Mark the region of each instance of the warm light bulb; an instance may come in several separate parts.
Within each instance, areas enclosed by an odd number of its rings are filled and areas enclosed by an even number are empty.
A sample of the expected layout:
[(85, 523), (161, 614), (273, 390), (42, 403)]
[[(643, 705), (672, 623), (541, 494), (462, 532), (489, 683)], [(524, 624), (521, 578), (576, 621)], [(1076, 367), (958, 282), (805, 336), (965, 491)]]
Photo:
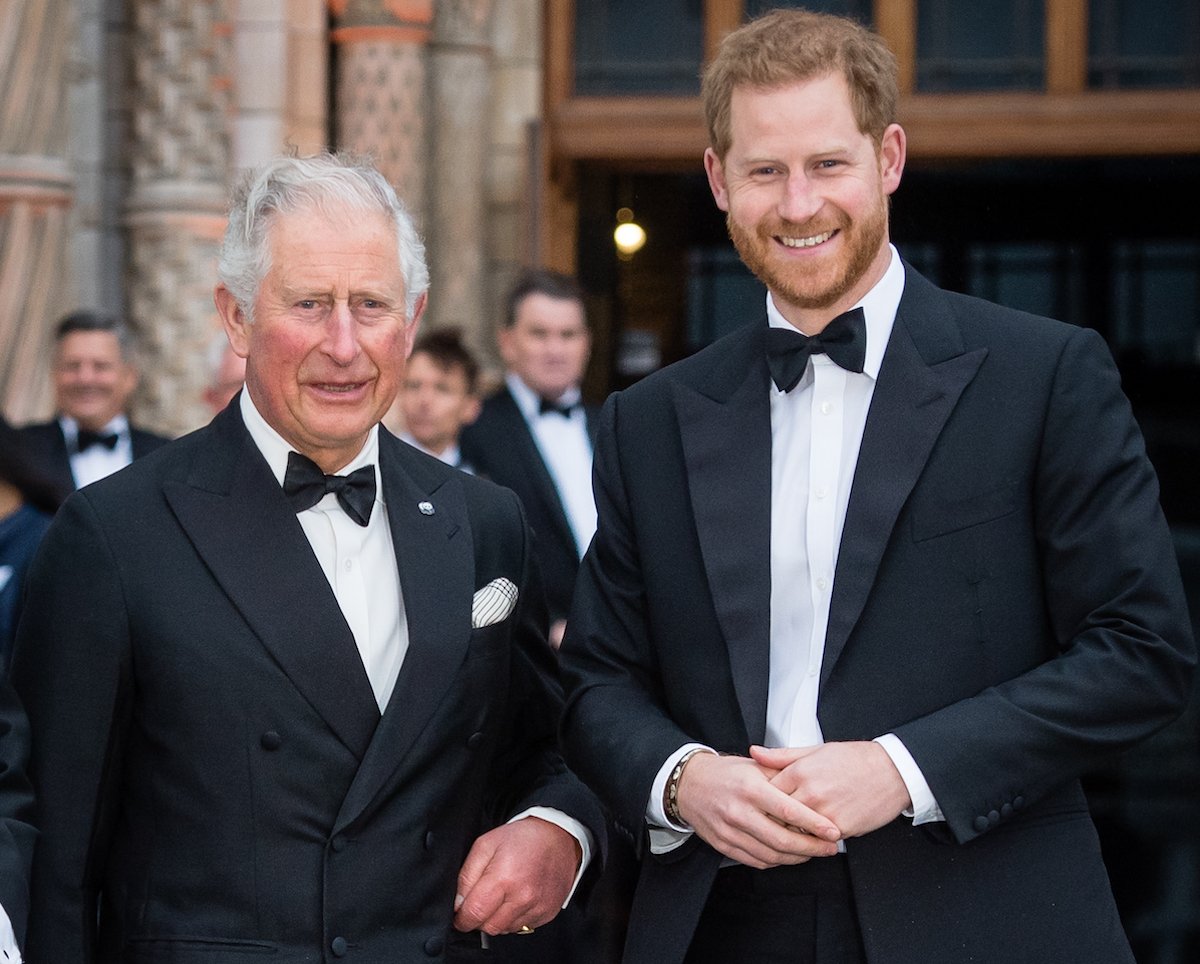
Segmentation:
[(642, 248), (646, 241), (646, 233), (640, 225), (630, 220), (617, 225), (613, 234), (615, 245), (620, 253), (627, 256), (634, 254)]

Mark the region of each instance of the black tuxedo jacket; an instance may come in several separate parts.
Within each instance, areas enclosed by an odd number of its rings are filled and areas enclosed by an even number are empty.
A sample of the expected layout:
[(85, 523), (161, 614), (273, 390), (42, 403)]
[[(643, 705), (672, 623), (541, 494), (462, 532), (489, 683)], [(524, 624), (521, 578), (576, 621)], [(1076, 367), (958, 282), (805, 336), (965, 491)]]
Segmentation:
[[(1107, 350), (1097, 334), (940, 291), (907, 267), (905, 289), (869, 411), (837, 559), (817, 713), (826, 740), (867, 740), (893, 731), (913, 754), (947, 819), (915, 829), (905, 817), (848, 844), (846, 858), (869, 962), (1130, 962), (1078, 778), (1084, 770), (1165, 724), (1181, 711), (1190, 692), (1194, 647), (1169, 534), (1157, 502), (1157, 484)], [(595, 456), (599, 530), (584, 563), (561, 657), (569, 693), (563, 731), (568, 761), (631, 826), (642, 826), (654, 776), (671, 753), (693, 739), (739, 755), (764, 737), (769, 668), (771, 437), (764, 323), (759, 321), (608, 400)], [(718, 854), (694, 837), (674, 853), (644, 859), (625, 960), (637, 964), (681, 962), (719, 863)]]
[(29, 729), (25, 716), (7, 677), (0, 676), (0, 904), (9, 918), (19, 945), (23, 944), (29, 901), (29, 873), (36, 835), (34, 828), (34, 795), (25, 771), (29, 750)]
[[(541, 455), (531, 430), (509, 390), (505, 387), (484, 401), (479, 418), (462, 432), (460, 443), (463, 458), (479, 474), (516, 492), (524, 507), (534, 534), (535, 553), (545, 587), (551, 619), (565, 618), (569, 610), (579, 565), (579, 551), (557, 488)], [(598, 409), (585, 405), (588, 433), (594, 444)]]
[[(459, 939), (451, 928), (457, 871), (476, 835), (536, 803), (580, 817), (603, 845), (603, 822), (594, 799), (562, 765), (555, 734), (561, 702), (538, 589), (529, 579), (528, 539), (519, 504), (511, 493), (452, 469), (380, 431), (380, 466), (408, 624), (410, 647), (382, 719), (349, 628), (292, 509), (232, 404), (208, 426), (70, 497), (55, 519), (31, 573), (28, 605), (19, 630), (13, 675), (35, 732), (31, 772), (39, 800), (42, 837), (35, 856), (27, 959), (30, 963), (243, 964), (268, 958), (281, 964), (319, 961), (339, 951), (367, 964), (428, 961), (450, 951)], [(500, 576), (519, 585), (518, 606), (499, 624), (472, 629), (472, 596)]]
[[(61, 426), (56, 418), (50, 421), (23, 426), (20, 430), (31, 457), (42, 470), (65, 492), (74, 491), (77, 487), (71, 468), (69, 454)], [(136, 427), (131, 424), (130, 428), (133, 456), (135, 460), (166, 444), (171, 439)]]

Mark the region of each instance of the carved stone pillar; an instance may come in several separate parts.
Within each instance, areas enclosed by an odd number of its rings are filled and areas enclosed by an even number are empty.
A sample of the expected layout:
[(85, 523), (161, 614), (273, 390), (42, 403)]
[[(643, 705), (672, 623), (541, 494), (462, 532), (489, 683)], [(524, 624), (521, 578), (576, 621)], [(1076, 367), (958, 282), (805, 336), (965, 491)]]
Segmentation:
[(438, 0), (434, 22), (434, 40), (431, 52), (430, 114), (435, 120), (430, 168), (431, 216), (427, 230), (431, 276), (431, 287), (428, 323), (433, 327), (448, 324), (460, 325), (475, 350), (480, 353), (491, 343), (487, 274), (487, 167), (490, 139), (492, 0)]
[(64, 158), (66, 129), (63, 123), (65, 83), (64, 69), (72, 21), (66, 0), (6, 0), (0, 20), (0, 404), (8, 417), (18, 422), (49, 413), (50, 393), (46, 360), (52, 323), (66, 308), (67, 281), (64, 277), (66, 215), (74, 187)]
[(427, 155), (426, 92), (426, 55), (433, 15), (433, 0), (329, 0), (335, 23), (330, 37), (335, 47), (335, 137), (337, 147), (371, 154), (382, 173), (389, 179), (419, 225), (424, 225), (427, 204), (425, 178)]
[(142, 381), (134, 409), (139, 419), (158, 430), (177, 435), (208, 420), (200, 395), (206, 380), (204, 349), (211, 335), (214, 315), (211, 293), (215, 278), (215, 258), (224, 226), (229, 165), (230, 31), (226, 0), (147, 0), (132, 5), (134, 78), (133, 103), (132, 183), (125, 216), (130, 238), (129, 293), (130, 319), (138, 334), (142, 352)]

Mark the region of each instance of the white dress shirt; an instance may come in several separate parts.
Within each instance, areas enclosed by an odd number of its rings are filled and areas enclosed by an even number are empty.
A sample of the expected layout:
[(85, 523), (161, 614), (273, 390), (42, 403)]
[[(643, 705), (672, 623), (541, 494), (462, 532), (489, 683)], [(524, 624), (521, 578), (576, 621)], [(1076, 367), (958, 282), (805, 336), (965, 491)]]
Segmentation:
[[(868, 337), (863, 373), (847, 372), (823, 354), (812, 354), (801, 382), (787, 394), (770, 384), (772, 448), (770, 651), (765, 746), (802, 747), (824, 743), (817, 715), (817, 701), (837, 556), (866, 419), (904, 285), (904, 268), (894, 247), (887, 272), (859, 303), (864, 312)], [(877, 739), (896, 765), (912, 798), (914, 824), (943, 819), (926, 781), (902, 742), (891, 733)], [(653, 851), (671, 850), (686, 838), (664, 812), (661, 800), (668, 776), (681, 756), (698, 744), (687, 744), (670, 757), (657, 776), (647, 810)], [(792, 328), (767, 295), (767, 316), (771, 327)]]
[(20, 964), (22, 957), (16, 942), (15, 936), (10, 919), (1, 904), (0, 907), (0, 961), (4, 964)]
[[(333, 493), (326, 494), (315, 506), (296, 514), (353, 635), (380, 711), (385, 710), (410, 643), (395, 554), (380, 475), (378, 455), (378, 425), (374, 425), (358, 455), (336, 473), (343, 476), (365, 465), (374, 465), (377, 497), (367, 526), (360, 526), (345, 514)], [(249, 434), (262, 453), (278, 483), (282, 486), (289, 453), (294, 450), (262, 417), (247, 390), (241, 393), (241, 413)], [(514, 816), (509, 823), (527, 816), (536, 816), (564, 829), (579, 842), (583, 857), (567, 902), (573, 894), (593, 852), (590, 832), (577, 820), (554, 808), (534, 807)]]
[(510, 372), (505, 376), (508, 387), (521, 413), (529, 426), (543, 460), (556, 487), (576, 543), (577, 553), (581, 559), (596, 530), (596, 512), (591, 482), (593, 452), (580, 392), (577, 387), (568, 390), (556, 403), (573, 406), (568, 417), (554, 412), (539, 414), (540, 397), (516, 375)]
[(79, 428), (78, 424), (72, 417), (61, 415), (58, 420), (66, 443), (72, 474), (78, 489), (106, 477), (129, 465), (133, 460), (132, 437), (127, 417), (120, 413), (102, 428), (98, 434), (116, 434), (117, 443), (111, 450), (102, 445), (93, 445), (83, 452), (76, 451)]

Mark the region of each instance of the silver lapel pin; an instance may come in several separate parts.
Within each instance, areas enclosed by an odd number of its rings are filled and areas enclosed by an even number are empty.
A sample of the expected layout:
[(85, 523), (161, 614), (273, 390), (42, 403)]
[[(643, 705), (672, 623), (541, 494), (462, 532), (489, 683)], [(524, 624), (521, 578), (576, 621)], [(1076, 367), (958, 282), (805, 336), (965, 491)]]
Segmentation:
[(431, 516), (435, 513), (435, 509), (432, 503), (427, 501), (423, 501), (418, 504), (419, 511), (424, 515)]

